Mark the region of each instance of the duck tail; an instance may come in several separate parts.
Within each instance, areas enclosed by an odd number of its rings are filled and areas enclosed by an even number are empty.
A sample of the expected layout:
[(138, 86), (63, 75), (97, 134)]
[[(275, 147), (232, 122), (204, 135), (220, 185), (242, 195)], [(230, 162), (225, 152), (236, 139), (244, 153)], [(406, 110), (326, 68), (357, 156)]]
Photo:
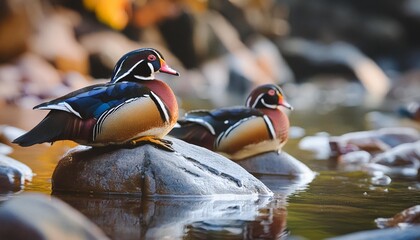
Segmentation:
[(38, 144), (48, 142), (53, 142), (57, 140), (61, 140), (65, 137), (66, 129), (67, 125), (68, 127), (69, 117), (70, 113), (62, 111), (51, 111), (38, 125), (28, 132), (17, 138), (11, 142), (24, 147), (33, 146), (31, 145)]

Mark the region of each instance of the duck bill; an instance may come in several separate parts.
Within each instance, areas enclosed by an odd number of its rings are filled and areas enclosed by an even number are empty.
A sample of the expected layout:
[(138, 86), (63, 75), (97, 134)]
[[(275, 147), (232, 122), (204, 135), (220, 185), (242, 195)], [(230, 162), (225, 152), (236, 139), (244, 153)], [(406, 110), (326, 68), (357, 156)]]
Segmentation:
[(159, 72), (165, 73), (178, 76), (180, 75), (177, 71), (168, 66), (165, 61), (161, 59), (160, 61), (161, 67), (159, 70)]
[(279, 105), (284, 107), (290, 110), (293, 110), (294, 109), (288, 102), (283, 99), (283, 97), (279, 97), (279, 103), (278, 103)]
[(290, 110), (294, 110), (294, 108), (288, 103), (284, 101), (281, 105)]

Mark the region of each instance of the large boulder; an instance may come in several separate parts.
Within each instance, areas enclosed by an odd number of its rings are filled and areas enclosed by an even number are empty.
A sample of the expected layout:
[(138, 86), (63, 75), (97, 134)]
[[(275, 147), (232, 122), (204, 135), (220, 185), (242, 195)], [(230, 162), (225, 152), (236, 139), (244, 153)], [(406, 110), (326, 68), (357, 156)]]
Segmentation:
[(103, 148), (94, 148), (79, 146), (67, 153), (59, 162), (52, 176), (52, 188), (54, 192), (110, 193), (133, 194), (144, 196), (190, 196), (229, 195), (233, 194), (242, 195), (254, 195), (269, 196), (273, 193), (261, 182), (237, 164), (220, 155), (205, 149), (174, 138), (168, 138), (173, 144), (174, 152), (169, 152), (158, 149), (149, 144), (131, 149), (107, 147)]

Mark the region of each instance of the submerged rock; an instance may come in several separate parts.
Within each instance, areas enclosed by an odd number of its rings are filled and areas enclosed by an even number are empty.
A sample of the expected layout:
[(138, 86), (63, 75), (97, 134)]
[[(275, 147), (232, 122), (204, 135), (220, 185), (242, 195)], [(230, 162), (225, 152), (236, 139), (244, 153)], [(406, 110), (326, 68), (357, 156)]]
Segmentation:
[(34, 174), (33, 175), (32, 169), (25, 164), (21, 162), (9, 157), (4, 155), (0, 155), (0, 166), (3, 166), (15, 169), (21, 173), (22, 177), (21, 182), (22, 180), (22, 184), (25, 181), (31, 181)]
[(127, 194), (136, 194), (144, 196), (186, 196), (197, 195), (201, 196), (233, 194), (244, 195), (272, 195), (271, 191), (261, 182), (237, 164), (220, 155), (205, 149), (174, 138), (167, 138), (171, 141), (176, 152), (169, 152), (158, 149), (149, 144), (131, 149), (117, 148), (93, 148), (79, 146), (72, 150), (60, 160), (52, 176), (52, 188), (54, 192), (112, 193)]
[(420, 226), (412, 226), (414, 227), (409, 227), (401, 229), (402, 228), (394, 228), (382, 229), (363, 231), (349, 234), (327, 239), (330, 240), (375, 240), (379, 239), (384, 240), (409, 240), (420, 239)]
[(417, 130), (412, 128), (397, 127), (395, 128), (384, 128), (377, 130), (367, 131), (353, 132), (349, 133), (336, 137), (330, 137), (329, 139), (332, 157), (337, 157), (346, 153), (356, 151), (363, 150), (373, 154), (385, 151), (390, 149), (401, 144), (406, 143), (414, 142), (420, 140), (420, 135)]
[(15, 197), (2, 204), (0, 208), (0, 239), (90, 239), (108, 239), (104, 233), (84, 216), (60, 200), (48, 197), (41, 194), (24, 194)]
[(22, 174), (16, 169), (11, 167), (5, 166), (1, 166), (0, 164), (0, 193), (16, 192), (17, 191), (21, 190), (21, 187), (23, 184), (21, 180), (22, 178)]
[(26, 165), (16, 160), (4, 155), (0, 155), (0, 193), (15, 192), (20, 191), (23, 187), (26, 181), (31, 181), (33, 176), (32, 170)]
[(372, 158), (370, 162), (374, 164), (377, 164), (388, 167), (388, 170), (384, 172), (394, 175), (403, 176), (416, 176), (420, 167), (420, 141), (412, 143), (408, 143), (402, 144), (389, 150), (382, 153), (378, 154)]
[(411, 207), (402, 211), (402, 212), (396, 214), (394, 217), (390, 218), (377, 218), (375, 221), (378, 227), (379, 228), (400, 227), (406, 227), (406, 225), (419, 224), (420, 224), (420, 205), (416, 205), (416, 206)]

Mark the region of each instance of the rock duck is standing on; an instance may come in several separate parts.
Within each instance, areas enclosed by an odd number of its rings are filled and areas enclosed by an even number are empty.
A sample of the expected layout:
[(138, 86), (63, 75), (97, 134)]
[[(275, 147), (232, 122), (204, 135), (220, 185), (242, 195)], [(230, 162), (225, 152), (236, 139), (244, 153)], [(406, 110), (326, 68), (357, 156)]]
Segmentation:
[(57, 99), (35, 106), (34, 109), (51, 110), (45, 118), (33, 129), (13, 141), (21, 146), (30, 146), (35, 144), (60, 140), (71, 140), (81, 144), (93, 146), (120, 145), (127, 145), (134, 146), (138, 144), (150, 143), (167, 150), (172, 150), (171, 143), (162, 139), (173, 127), (178, 117), (178, 107), (175, 95), (167, 84), (154, 78), (155, 71), (179, 76), (178, 72), (169, 67), (164, 60), (163, 56), (156, 50), (151, 48), (144, 48), (127, 53), (116, 63), (110, 83), (93, 85), (70, 93)]

